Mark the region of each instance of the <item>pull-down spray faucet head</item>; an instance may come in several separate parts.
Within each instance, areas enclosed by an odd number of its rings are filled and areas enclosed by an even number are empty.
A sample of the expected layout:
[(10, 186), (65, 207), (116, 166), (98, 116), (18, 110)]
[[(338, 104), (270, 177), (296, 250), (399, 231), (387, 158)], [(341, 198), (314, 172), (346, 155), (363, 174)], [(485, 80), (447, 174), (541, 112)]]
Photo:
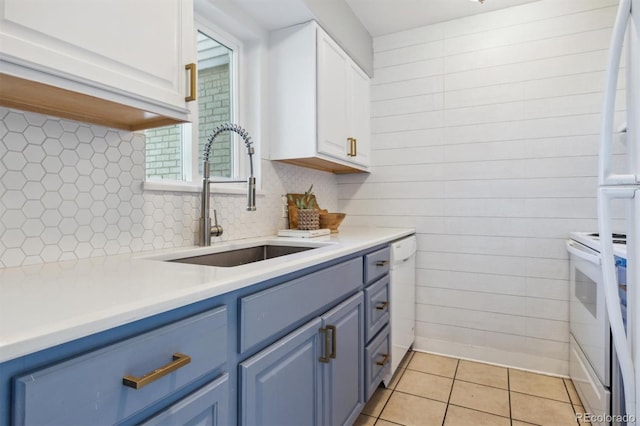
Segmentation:
[(253, 156), (254, 152), (253, 143), (247, 131), (238, 125), (231, 123), (227, 123), (217, 126), (209, 138), (204, 150), (204, 158), (205, 166), (203, 171), (205, 179), (209, 179), (209, 168), (208, 166), (210, 153), (214, 141), (222, 132), (229, 131), (237, 133), (243, 140), (245, 144), (249, 158), (250, 171), (250, 175), (247, 180), (247, 206), (246, 210), (251, 211), (255, 211), (256, 209), (255, 201), (256, 197), (256, 181), (254, 176), (253, 161)]
[[(213, 227), (211, 224), (210, 211), (210, 178), (209, 157), (213, 143), (217, 136), (223, 132), (228, 131), (234, 132), (241, 136), (244, 141), (249, 159), (250, 171), (250, 175), (247, 180), (247, 211), (256, 211), (255, 198), (256, 200), (256, 180), (254, 176), (253, 165), (253, 158), (254, 150), (251, 139), (246, 130), (235, 124), (230, 123), (226, 123), (217, 127), (213, 132), (204, 148), (203, 180), (199, 240), (200, 246), (207, 246), (211, 245), (211, 235), (220, 236), (223, 232), (222, 228), (217, 222), (217, 216)], [(237, 181), (222, 181), (228, 183)]]

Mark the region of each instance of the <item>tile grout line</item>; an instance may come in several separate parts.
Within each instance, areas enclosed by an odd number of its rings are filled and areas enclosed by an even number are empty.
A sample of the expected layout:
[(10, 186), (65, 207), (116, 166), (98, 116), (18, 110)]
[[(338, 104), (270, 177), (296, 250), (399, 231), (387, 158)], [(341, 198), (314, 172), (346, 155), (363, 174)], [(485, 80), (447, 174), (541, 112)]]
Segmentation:
[(511, 391), (511, 392), (522, 395), (525, 395), (550, 401), (559, 402), (559, 403), (568, 404), (573, 406), (572, 402), (570, 400), (568, 401), (561, 400), (545, 396), (543, 396), (536, 394), (518, 391)]
[[(468, 383), (478, 385), (487, 387), (498, 390), (505, 390), (509, 391), (509, 388), (506, 389), (502, 387), (498, 386), (491, 385), (483, 383), (476, 382), (468, 380), (460, 379), (455, 379), (457, 380), (464, 383)], [(438, 376), (441, 377), (445, 377), (443, 376)]]
[(509, 414), (509, 422), (511, 426), (513, 426), (513, 419), (511, 401), (511, 397), (510, 376), (510, 368), (507, 368), (507, 390), (508, 394)]
[[(391, 389), (391, 393), (387, 399), (376, 419), (375, 423), (376, 423), (381, 419), (381, 415), (391, 399), (391, 398), (395, 392), (400, 381), (405, 373), (410, 362), (415, 352), (411, 350), (411, 354), (409, 359), (407, 362), (407, 367), (401, 369), (402, 371), (393, 389)], [(387, 421), (388, 420), (382, 419), (383, 420)]]
[(562, 381), (566, 392), (569, 399), (569, 403), (571, 406), (574, 413), (574, 418), (577, 424), (580, 425), (580, 421), (578, 419), (577, 413), (575, 407), (575, 406), (571, 397), (571, 393), (570, 393), (566, 382), (564, 378), (563, 377)]
[(451, 387), (447, 401), (444, 414), (442, 421), (442, 426), (444, 426), (450, 403), (451, 399), (451, 396), (453, 392), (453, 388), (455, 384), (457, 374), (460, 363), (460, 359), (456, 359), (456, 366), (452, 379)]
[[(397, 382), (396, 385), (392, 390), (391, 388), (391, 393), (387, 399), (385, 403), (381, 409), (376, 420), (376, 424), (381, 418), (381, 416), (392, 397), (395, 392), (397, 387)], [(406, 371), (404, 368), (401, 375), (398, 379), (398, 384), (399, 382), (399, 381)], [(383, 419), (381, 419), (385, 421), (387, 420)]]

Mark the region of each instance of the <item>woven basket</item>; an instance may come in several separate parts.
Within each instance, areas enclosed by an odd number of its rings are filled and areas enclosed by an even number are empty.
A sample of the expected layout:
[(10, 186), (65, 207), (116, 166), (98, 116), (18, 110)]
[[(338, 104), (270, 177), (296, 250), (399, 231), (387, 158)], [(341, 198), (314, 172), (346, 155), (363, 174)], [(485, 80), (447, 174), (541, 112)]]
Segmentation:
[(319, 229), (319, 211), (314, 209), (298, 209), (297, 228), (301, 230), (314, 230)]

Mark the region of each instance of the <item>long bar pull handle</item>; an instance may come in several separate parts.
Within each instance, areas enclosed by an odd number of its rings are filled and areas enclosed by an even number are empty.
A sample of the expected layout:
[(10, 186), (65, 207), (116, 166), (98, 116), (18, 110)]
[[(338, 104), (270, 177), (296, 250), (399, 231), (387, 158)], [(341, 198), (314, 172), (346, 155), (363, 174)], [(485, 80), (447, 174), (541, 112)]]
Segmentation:
[(378, 266), (383, 267), (381, 266), (385, 266), (390, 262), (387, 260), (379, 260), (381, 261), (376, 261), (375, 265)]
[(377, 305), (375, 309), (378, 310), (382, 310), (386, 309), (389, 304), (389, 302), (388, 301), (384, 301)]
[(190, 73), (189, 88), (189, 95), (184, 98), (187, 102), (196, 100), (197, 90), (196, 73), (197, 75), (196, 66), (194, 62), (189, 64), (185, 65), (185, 69)]
[(330, 356), (327, 352), (330, 344), (330, 340), (329, 331), (328, 327), (325, 328), (321, 328), (320, 327), (319, 332), (324, 334), (324, 350), (323, 355), (319, 356), (319, 361), (323, 363), (329, 363), (330, 361)]
[(387, 354), (382, 354), (383, 358), (381, 361), (377, 361), (376, 364), (380, 366), (383, 366), (389, 362), (390, 358), (391, 357)]
[(173, 361), (140, 377), (137, 377), (129, 375), (123, 377), (122, 381), (123, 385), (135, 389), (140, 389), (145, 386), (184, 366), (191, 362), (191, 357), (187, 355), (178, 353), (173, 353)]
[(327, 325), (326, 328), (332, 332), (331, 335), (332, 333), (331, 344), (332, 342), (331, 352), (329, 356), (330, 358), (334, 359), (336, 358), (337, 346), (337, 331), (336, 326), (332, 325)]
[(356, 138), (352, 138), (353, 142), (353, 150), (352, 155), (353, 157), (357, 156), (357, 140)]

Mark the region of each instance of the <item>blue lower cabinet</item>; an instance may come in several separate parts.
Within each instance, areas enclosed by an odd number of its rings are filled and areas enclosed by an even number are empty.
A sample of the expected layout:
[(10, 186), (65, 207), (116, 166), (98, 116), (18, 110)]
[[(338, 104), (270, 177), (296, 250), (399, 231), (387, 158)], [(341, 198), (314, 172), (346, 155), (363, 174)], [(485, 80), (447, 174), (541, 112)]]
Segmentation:
[(294, 426), (352, 425), (389, 366), (388, 297), (388, 249), (383, 249), (333, 262), (327, 267), (314, 267), (312, 272), (285, 276), (167, 312), (0, 364), (0, 425), (104, 425), (138, 423), (145, 419), (147, 425), (176, 424), (222, 425), (227, 424)]
[(227, 361), (227, 308), (223, 306), (85, 354), (18, 377), (14, 380), (13, 425), (32, 425), (115, 424), (144, 411), (204, 376), (222, 368)]
[(364, 406), (364, 298), (362, 292), (356, 295), (322, 316), (323, 329), (328, 330), (330, 337), (330, 361), (324, 364), (324, 390), (325, 396), (324, 425), (336, 425), (353, 424)]
[(145, 422), (141, 424), (147, 426), (164, 425), (205, 425), (209, 426), (228, 425), (228, 412), (229, 376), (226, 372), (224, 375), (184, 398), (164, 411)]
[(318, 317), (239, 365), (241, 393), (240, 422), (244, 425), (321, 425), (322, 388), (319, 357), (321, 351), (319, 329), (322, 321)]
[(364, 294), (360, 292), (322, 316), (306, 324), (240, 364), (240, 377), (241, 395), (240, 402), (241, 424), (248, 425), (350, 425), (355, 421), (364, 404)]

